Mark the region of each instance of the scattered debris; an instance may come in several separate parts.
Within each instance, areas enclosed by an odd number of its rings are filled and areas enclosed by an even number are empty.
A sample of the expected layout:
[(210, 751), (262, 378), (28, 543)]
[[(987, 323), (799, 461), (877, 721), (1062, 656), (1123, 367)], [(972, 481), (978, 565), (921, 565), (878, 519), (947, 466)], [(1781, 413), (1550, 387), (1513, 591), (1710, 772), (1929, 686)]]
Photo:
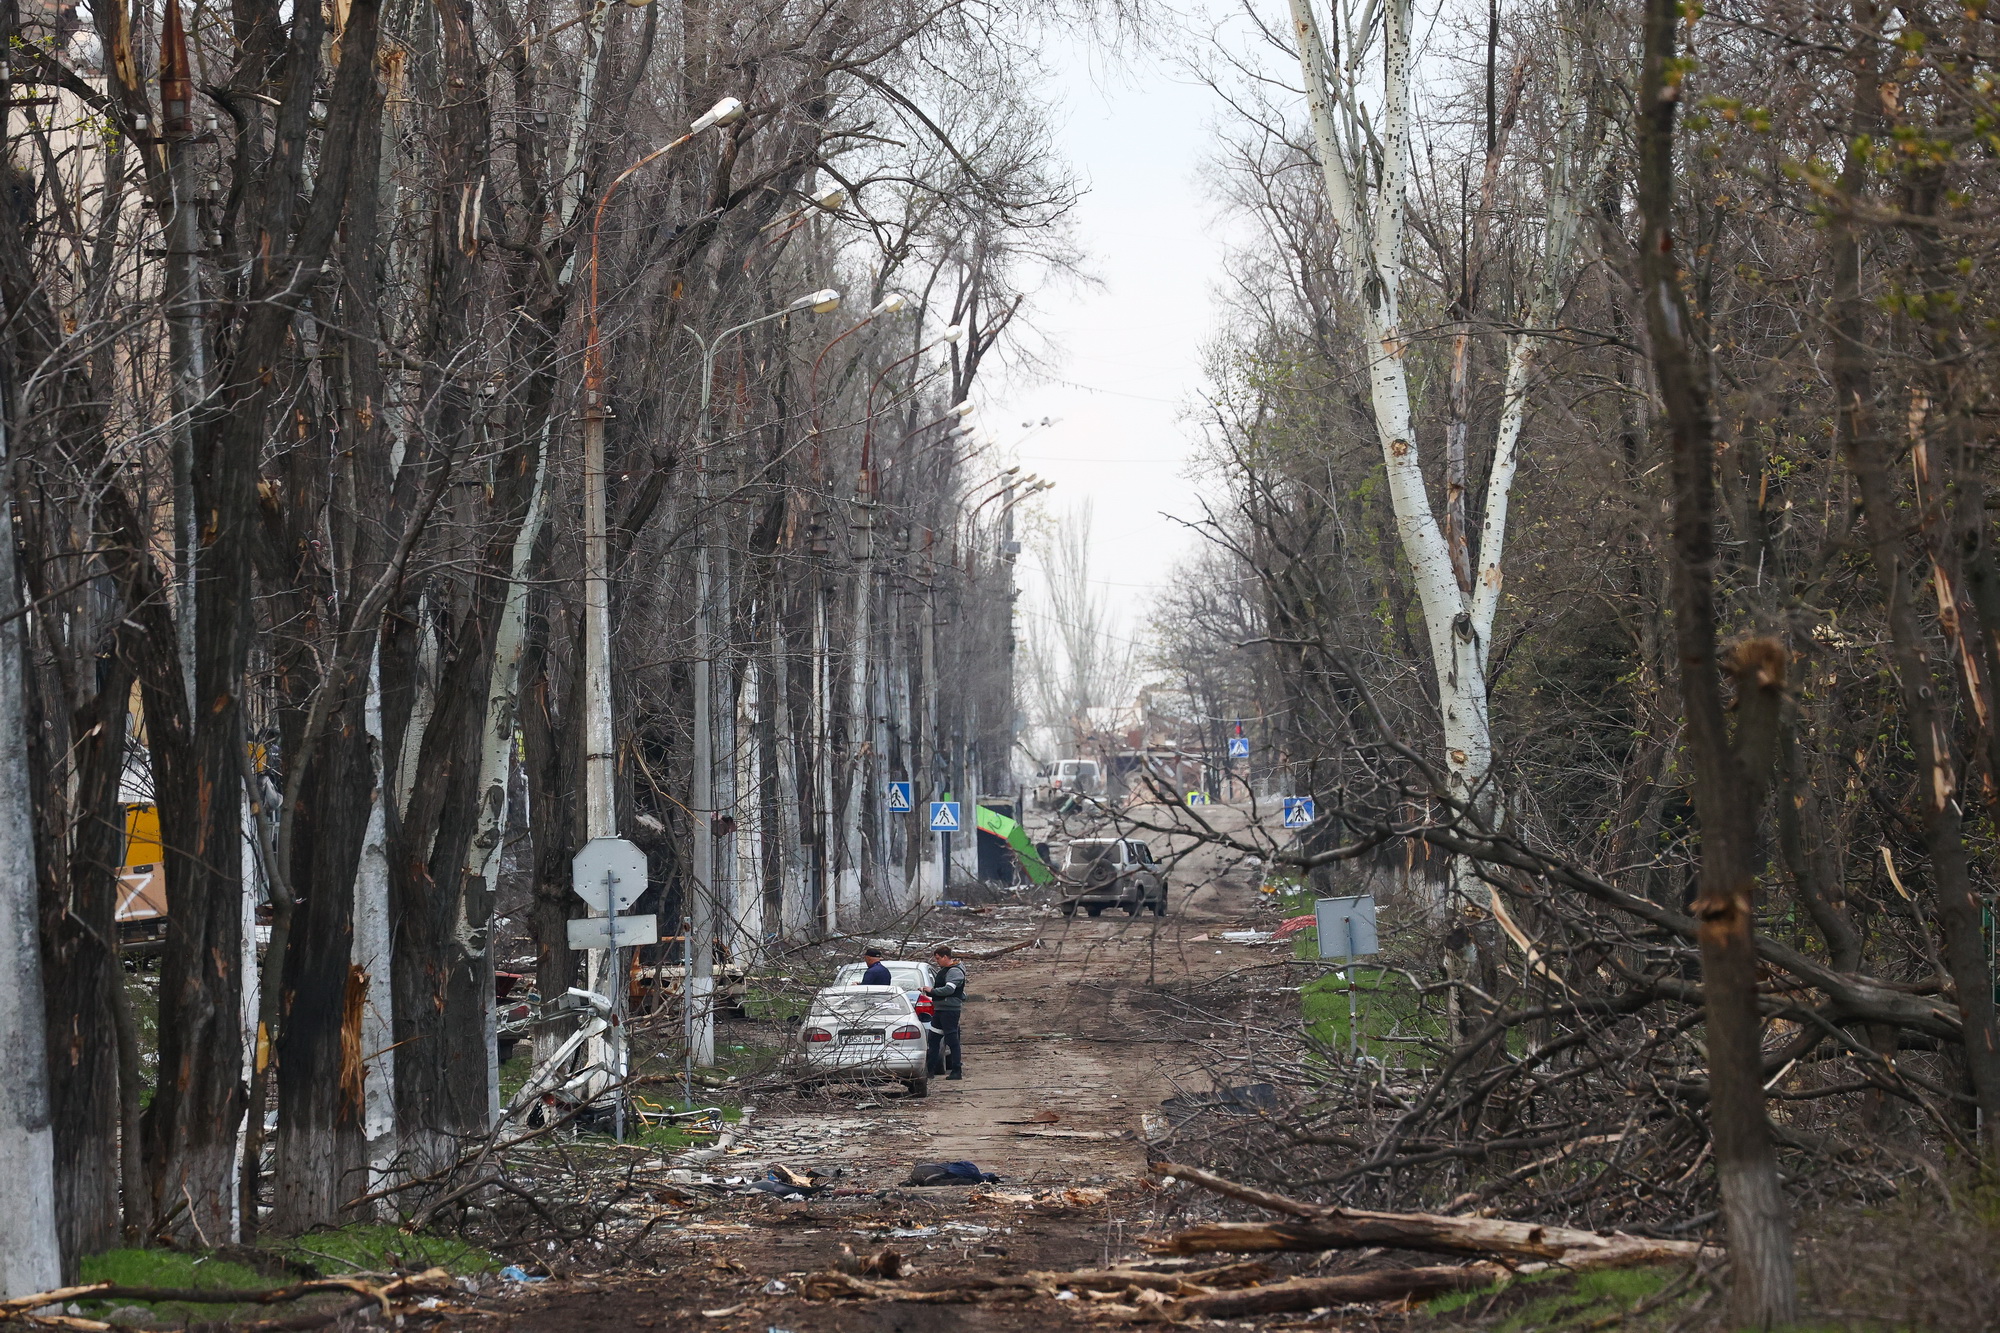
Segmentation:
[(843, 1242), (837, 1264), (840, 1271), (852, 1275), (894, 1280), (903, 1276), (904, 1255), (894, 1249), (886, 1246), (877, 1253), (868, 1255), (856, 1255), (850, 1246)]

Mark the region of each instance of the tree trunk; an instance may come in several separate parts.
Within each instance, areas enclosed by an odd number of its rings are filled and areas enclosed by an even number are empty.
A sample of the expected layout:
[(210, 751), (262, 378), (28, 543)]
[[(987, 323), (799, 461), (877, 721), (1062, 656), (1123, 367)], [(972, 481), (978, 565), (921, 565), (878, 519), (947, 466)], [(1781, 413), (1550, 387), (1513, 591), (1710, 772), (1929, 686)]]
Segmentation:
[[(37, 944), (35, 887), (37, 883), (29, 775), (23, 746), (0, 743), (0, 1174), (12, 1202), (0, 1209), (0, 1295), (16, 1297), (54, 1288), (63, 1278), (55, 1215), (54, 1140), (51, 1126), (40, 951)], [(12, 485), (0, 487), (0, 735), (20, 737), (26, 734), (24, 629), (11, 513)], [(0, 381), (0, 465), (9, 458), (5, 433), (13, 405), (12, 385)]]
[(1701, 834), (1699, 893), (1694, 906), (1702, 961), (1710, 1087), (1709, 1115), (1730, 1251), (1732, 1313), (1737, 1322), (1763, 1328), (1792, 1321), (1797, 1309), (1790, 1220), (1764, 1104), (1754, 925), (1759, 817), (1768, 787), (1785, 679), (1786, 651), (1772, 640), (1741, 643), (1727, 664), (1736, 681), (1737, 728), (1729, 735), (1717, 648), (1714, 437), (1707, 377), (1673, 246), (1674, 131), (1682, 77), (1676, 59), (1675, 0), (1647, 0), (1639, 117), (1640, 155), (1638, 193), (1643, 225), (1639, 268), (1654, 368), (1669, 431), (1673, 520), (1672, 606)]

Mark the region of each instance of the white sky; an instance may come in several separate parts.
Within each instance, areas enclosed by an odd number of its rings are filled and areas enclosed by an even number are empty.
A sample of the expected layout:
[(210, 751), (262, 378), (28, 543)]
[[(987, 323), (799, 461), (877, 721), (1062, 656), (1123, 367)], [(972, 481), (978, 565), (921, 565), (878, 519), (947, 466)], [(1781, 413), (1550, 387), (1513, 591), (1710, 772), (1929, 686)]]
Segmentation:
[[(1043, 52), (1054, 72), (1046, 91), (1058, 106), (1056, 143), (1088, 190), (1076, 214), (1076, 237), (1099, 284), (1044, 293), (1034, 305), (1034, 331), (1055, 350), (1048, 379), (990, 385), (981, 397), (980, 418), (1002, 441), (1001, 455), (1058, 485), (1041, 498), (1047, 512), (1062, 514), (1086, 500), (1093, 502), (1092, 573), (1127, 634), (1143, 638), (1143, 616), (1166, 573), (1196, 539), (1162, 512), (1192, 518), (1200, 513), (1187, 461), (1196, 439), (1194, 422), (1182, 420), (1200, 401), (1202, 347), (1212, 332), (1224, 250), (1216, 214), (1195, 177), (1210, 146), (1216, 100), (1210, 91), (1153, 56), (1104, 56), (1079, 37)], [(1034, 631), (1036, 562), (1031, 548), (1022, 557), (1024, 631)], [(1046, 417), (1055, 424), (1026, 430)]]

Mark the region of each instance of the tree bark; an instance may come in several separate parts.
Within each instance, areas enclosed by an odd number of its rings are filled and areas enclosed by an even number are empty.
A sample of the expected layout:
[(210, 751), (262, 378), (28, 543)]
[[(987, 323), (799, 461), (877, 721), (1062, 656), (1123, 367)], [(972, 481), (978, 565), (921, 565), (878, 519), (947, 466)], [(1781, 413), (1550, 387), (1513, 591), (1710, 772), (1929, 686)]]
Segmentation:
[(1736, 681), (1738, 724), (1733, 738), (1727, 726), (1717, 639), (1714, 437), (1707, 375), (1673, 244), (1674, 134), (1684, 69), (1676, 57), (1676, 0), (1646, 0), (1639, 118), (1640, 291), (1670, 443), (1673, 541), (1671, 601), (1701, 834), (1699, 892), (1693, 907), (1702, 960), (1710, 1087), (1710, 1125), (1731, 1255), (1730, 1301), (1736, 1321), (1761, 1328), (1792, 1321), (1797, 1311), (1790, 1222), (1764, 1103), (1754, 926), (1758, 821), (1768, 788), (1785, 679), (1786, 651), (1772, 640), (1741, 643), (1727, 664)]
[[(37, 883), (30, 786), (24, 747), (0, 743), (0, 1174), (12, 1202), (0, 1209), (0, 1293), (10, 1298), (49, 1289), (61, 1282), (62, 1268), (55, 1218), (54, 1138), (50, 1116), (40, 953), (37, 942), (35, 887)], [(20, 737), (26, 734), (24, 620), (15, 561), (11, 478), (0, 473), (0, 613), (0, 735)], [(9, 377), (0, 380), (0, 469), (10, 462), (7, 434), (15, 393)]]

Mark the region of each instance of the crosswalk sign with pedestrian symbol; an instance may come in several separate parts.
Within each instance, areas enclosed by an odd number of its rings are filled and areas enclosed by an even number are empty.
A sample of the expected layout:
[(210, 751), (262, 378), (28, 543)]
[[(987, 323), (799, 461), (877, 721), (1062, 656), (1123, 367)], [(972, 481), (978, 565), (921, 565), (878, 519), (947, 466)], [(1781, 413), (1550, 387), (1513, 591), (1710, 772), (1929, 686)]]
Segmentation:
[(1285, 797), (1283, 803), (1283, 825), (1288, 829), (1302, 829), (1309, 826), (1315, 820), (1315, 801), (1309, 797)]
[(940, 833), (958, 832), (960, 828), (960, 803), (955, 801), (933, 801), (930, 806), (930, 831)]
[(1250, 742), (1248, 737), (1228, 737), (1228, 757), (1232, 759), (1239, 758), (1248, 758), (1250, 754)]
[(908, 781), (889, 781), (887, 785), (887, 807), (890, 813), (909, 813), (913, 808), (912, 782)]

